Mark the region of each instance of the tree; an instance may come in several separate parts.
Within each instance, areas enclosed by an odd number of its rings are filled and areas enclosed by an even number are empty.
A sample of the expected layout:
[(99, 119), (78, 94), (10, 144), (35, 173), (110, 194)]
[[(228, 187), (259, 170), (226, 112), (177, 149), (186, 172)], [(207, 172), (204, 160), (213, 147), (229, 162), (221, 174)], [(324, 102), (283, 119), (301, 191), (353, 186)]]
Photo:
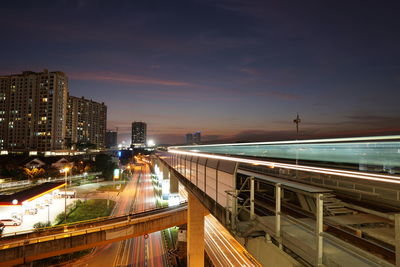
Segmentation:
[(23, 168), (24, 172), (24, 173), (28, 178), (29, 180), (33, 180), (34, 178), (38, 178), (45, 173), (45, 170), (42, 168), (33, 168), (31, 169), (27, 168)]
[(97, 147), (97, 145), (89, 142), (80, 142), (76, 143), (76, 149), (79, 151), (83, 151), (89, 149), (96, 149)]
[(104, 154), (97, 154), (95, 160), (94, 167), (96, 171), (101, 171), (105, 179), (112, 179), (112, 176), (114, 169), (118, 167), (116, 163), (112, 162), (112, 159), (110, 155)]

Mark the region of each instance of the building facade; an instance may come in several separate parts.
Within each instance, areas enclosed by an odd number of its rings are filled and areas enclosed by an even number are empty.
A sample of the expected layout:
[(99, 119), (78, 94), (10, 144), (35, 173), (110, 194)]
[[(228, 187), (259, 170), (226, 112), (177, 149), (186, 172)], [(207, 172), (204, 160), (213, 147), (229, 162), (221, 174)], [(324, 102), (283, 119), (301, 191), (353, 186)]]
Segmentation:
[(83, 97), (80, 98), (72, 96), (68, 96), (67, 128), (66, 139), (68, 144), (72, 145), (87, 144), (93, 144), (99, 149), (104, 149), (106, 146), (106, 130), (107, 112), (107, 108), (105, 104), (86, 99)]
[(188, 145), (193, 145), (193, 144), (197, 145), (201, 144), (201, 132), (200, 131), (193, 133), (189, 133), (185, 135), (185, 143)]
[(64, 148), (64, 144), (66, 132), (67, 95), (68, 95), (68, 80), (66, 75), (62, 71), (51, 72), (45, 70), (41, 72), (26, 71), (20, 74), (0, 76), (0, 149), (15, 150), (36, 150), (40, 151), (59, 150)]
[(146, 146), (147, 132), (147, 127), (146, 123), (142, 122), (133, 122), (132, 125), (132, 140), (131, 145), (134, 147), (142, 147)]
[(188, 146), (189, 145), (193, 144), (193, 134), (191, 133), (189, 133), (185, 135), (185, 142)]
[(201, 132), (199, 131), (193, 134), (193, 143), (198, 145), (201, 144)]
[(106, 132), (106, 148), (116, 148), (118, 146), (117, 139), (118, 133), (115, 131), (110, 131), (110, 130)]

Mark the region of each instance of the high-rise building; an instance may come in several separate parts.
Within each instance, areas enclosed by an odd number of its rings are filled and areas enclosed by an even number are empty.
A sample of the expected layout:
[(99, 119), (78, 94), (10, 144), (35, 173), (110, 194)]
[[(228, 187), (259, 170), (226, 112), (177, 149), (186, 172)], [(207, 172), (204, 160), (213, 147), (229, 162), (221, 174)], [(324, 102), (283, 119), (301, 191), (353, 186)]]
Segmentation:
[(4, 76), (0, 76), (0, 149), (17, 150), (35, 150), (42, 151), (63, 149), (64, 145), (66, 130), (66, 121), (68, 86), (68, 80), (66, 75), (62, 72), (57, 71), (51, 72), (45, 70), (42, 72), (25, 71), (21, 74), (15, 74)]
[(196, 144), (201, 144), (201, 132), (199, 131), (193, 134), (193, 143)]
[(68, 99), (67, 128), (67, 132), (66, 136), (69, 144), (94, 144), (99, 149), (105, 148), (106, 144), (106, 130), (107, 112), (107, 108), (105, 104), (86, 99), (83, 97), (79, 98), (77, 97), (69, 96)]
[(132, 123), (132, 141), (131, 145), (134, 147), (142, 147), (146, 146), (147, 124), (143, 122), (136, 122), (136, 121)]
[(189, 133), (185, 135), (186, 143), (187, 145), (191, 145), (196, 144), (196, 145), (201, 144), (201, 132), (200, 131), (193, 133)]
[(110, 131), (110, 130), (106, 132), (106, 148), (113, 148), (117, 147), (117, 137), (118, 133), (115, 131)]
[(193, 144), (193, 134), (191, 133), (189, 133), (185, 135), (185, 139), (187, 140), (185, 140), (187, 145), (189, 145)]

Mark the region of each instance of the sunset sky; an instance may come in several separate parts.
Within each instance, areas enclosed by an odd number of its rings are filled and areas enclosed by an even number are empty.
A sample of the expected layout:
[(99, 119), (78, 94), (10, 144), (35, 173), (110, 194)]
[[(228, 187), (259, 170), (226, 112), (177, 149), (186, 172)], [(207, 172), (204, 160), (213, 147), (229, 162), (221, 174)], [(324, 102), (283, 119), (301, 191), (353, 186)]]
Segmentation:
[(301, 117), (300, 138), (392, 134), (400, 133), (400, 1), (324, 1), (187, 0), (183, 1), (79, 1), (61, 0), (57, 1), (9, 1), (0, 7), (1, 50), (0, 75), (19, 73), (24, 70), (41, 71), (45, 68), (65, 72), (69, 78), (70, 94), (104, 102), (108, 107), (108, 129), (119, 128), (120, 140), (129, 140), (132, 120), (148, 122), (148, 134), (158, 143), (183, 143), (185, 133), (201, 131), (205, 141), (251, 141), (289, 139), (296, 138), (294, 119), (298, 111)]

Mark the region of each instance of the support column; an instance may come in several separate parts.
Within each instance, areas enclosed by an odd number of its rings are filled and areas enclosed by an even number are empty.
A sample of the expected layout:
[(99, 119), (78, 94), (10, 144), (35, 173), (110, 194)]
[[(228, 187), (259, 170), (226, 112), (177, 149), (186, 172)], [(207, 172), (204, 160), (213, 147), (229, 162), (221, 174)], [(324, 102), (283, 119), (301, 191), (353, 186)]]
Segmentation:
[(205, 209), (199, 200), (192, 194), (188, 192), (188, 209), (187, 232), (187, 266), (192, 267), (204, 267), (204, 219)]
[(316, 266), (322, 266), (323, 254), (323, 239), (322, 235), (323, 229), (323, 195), (321, 194), (316, 194), (316, 227), (315, 231), (316, 239)]
[(232, 212), (231, 225), (231, 229), (235, 230), (236, 228), (236, 218), (237, 214), (238, 200), (237, 198), (239, 190), (234, 190), (234, 196), (232, 198)]
[(255, 202), (254, 204), (254, 189), (255, 191), (254, 182), (254, 177), (250, 177), (250, 219), (253, 220), (255, 219), (254, 206)]
[(396, 214), (394, 215), (395, 219), (395, 242), (396, 260), (396, 267), (400, 267), (400, 214)]
[(275, 201), (276, 205), (275, 210), (275, 235), (280, 247), (281, 247), (281, 243), (280, 239), (281, 233), (281, 183), (280, 185), (279, 183), (275, 185)]

